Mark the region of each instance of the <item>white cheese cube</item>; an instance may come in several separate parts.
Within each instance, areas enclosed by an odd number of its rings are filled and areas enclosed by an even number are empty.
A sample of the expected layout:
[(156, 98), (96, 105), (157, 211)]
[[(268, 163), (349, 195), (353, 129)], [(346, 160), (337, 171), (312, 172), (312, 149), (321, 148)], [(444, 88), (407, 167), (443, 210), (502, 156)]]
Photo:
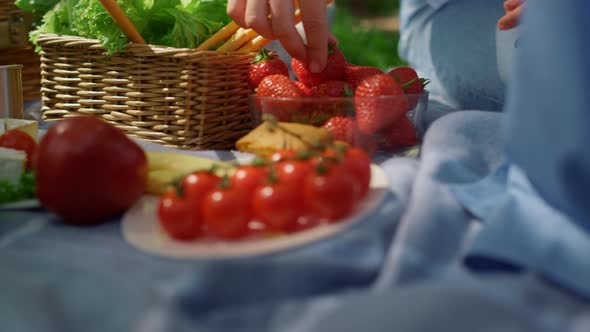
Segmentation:
[(19, 182), (20, 176), (25, 170), (26, 160), (26, 154), (25, 152), (12, 149), (0, 148), (0, 181), (7, 181), (11, 183), (16, 184)]
[(6, 118), (2, 120), (4, 122), (5, 132), (13, 129), (17, 129), (22, 131), (28, 134), (36, 140), (38, 136), (38, 123), (35, 121), (15, 119)]

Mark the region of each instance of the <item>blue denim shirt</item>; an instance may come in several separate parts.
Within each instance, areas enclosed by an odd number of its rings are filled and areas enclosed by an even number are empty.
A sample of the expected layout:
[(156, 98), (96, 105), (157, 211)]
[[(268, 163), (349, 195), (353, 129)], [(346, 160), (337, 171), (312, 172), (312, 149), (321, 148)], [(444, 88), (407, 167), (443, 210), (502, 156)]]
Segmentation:
[(439, 117), (452, 111), (467, 110), (501, 111), (504, 106), (506, 83), (509, 79), (517, 35), (516, 31), (502, 32), (497, 29), (497, 21), (504, 13), (501, 0), (455, 0), (451, 2), (447, 0), (402, 0), (400, 8), (400, 36), (399, 55), (418, 71), (420, 75), (432, 81), (428, 87), (432, 95), (429, 113), (425, 118), (425, 127)]

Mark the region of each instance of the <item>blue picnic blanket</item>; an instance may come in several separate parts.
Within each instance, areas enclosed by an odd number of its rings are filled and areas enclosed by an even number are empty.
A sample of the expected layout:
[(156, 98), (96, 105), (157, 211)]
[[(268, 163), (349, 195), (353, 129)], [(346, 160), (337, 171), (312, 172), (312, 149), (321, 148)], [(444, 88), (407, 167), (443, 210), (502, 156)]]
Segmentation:
[[(123, 238), (118, 220), (92, 228), (79, 228), (63, 225), (45, 210), (0, 212), (0, 289), (3, 295), (0, 305), (0, 323), (9, 331), (245, 331), (320, 331), (333, 324), (331, 317), (345, 318), (339, 312), (348, 306), (366, 304), (366, 308), (383, 308), (371, 312), (375, 319), (389, 307), (386, 303), (414, 303), (411, 316), (405, 311), (394, 310), (380, 319), (374, 330), (398, 325), (408, 331), (423, 331), (426, 325), (415, 326), (419, 313), (433, 317), (429, 324), (440, 325), (444, 317), (462, 316), (461, 320), (447, 321), (449, 328), (472, 327), (481, 324), (530, 328), (535, 331), (550, 331), (584, 319), (588, 307), (580, 292), (551, 283), (537, 266), (518, 265), (521, 269), (508, 269), (501, 264), (494, 266), (496, 274), (481, 273), (464, 263), (465, 258), (478, 253), (473, 239), (483, 236), (482, 223), (463, 207), (451, 192), (449, 184), (476, 184), (490, 174), (502, 174), (503, 164), (499, 133), (501, 114), (482, 112), (460, 112), (441, 119), (427, 134), (420, 159), (398, 157), (386, 159), (381, 165), (390, 179), (390, 191), (381, 207), (351, 231), (319, 243), (268, 257), (215, 262), (166, 259), (144, 253), (130, 246)], [(457, 297), (459, 308), (475, 310), (472, 316), (455, 310), (444, 316), (431, 316), (438, 303), (448, 296)], [(162, 149), (150, 144), (143, 144), (148, 149)], [(361, 316), (369, 314), (356, 308)], [(496, 146), (495, 151), (482, 146)]]

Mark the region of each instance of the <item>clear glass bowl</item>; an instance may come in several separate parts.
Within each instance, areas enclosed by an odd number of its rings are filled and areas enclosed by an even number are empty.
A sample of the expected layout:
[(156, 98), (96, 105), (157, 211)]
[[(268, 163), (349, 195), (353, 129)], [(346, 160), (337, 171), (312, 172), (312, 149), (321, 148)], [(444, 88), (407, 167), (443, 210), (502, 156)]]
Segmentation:
[(406, 117), (412, 124), (417, 135), (422, 116), (426, 113), (428, 104), (428, 91), (421, 94), (412, 95), (369, 97), (364, 98), (354, 97), (312, 97), (290, 98), (266, 97), (250, 95), (250, 107), (254, 120), (257, 124), (262, 122), (265, 114), (273, 115), (280, 122), (293, 122), (307, 124), (321, 127), (333, 117), (344, 117), (350, 119), (355, 125), (351, 132), (347, 134), (347, 141), (362, 148), (372, 155), (377, 152), (393, 149), (384, 149), (382, 142), (385, 136), (390, 137), (395, 137), (395, 130), (402, 118)]

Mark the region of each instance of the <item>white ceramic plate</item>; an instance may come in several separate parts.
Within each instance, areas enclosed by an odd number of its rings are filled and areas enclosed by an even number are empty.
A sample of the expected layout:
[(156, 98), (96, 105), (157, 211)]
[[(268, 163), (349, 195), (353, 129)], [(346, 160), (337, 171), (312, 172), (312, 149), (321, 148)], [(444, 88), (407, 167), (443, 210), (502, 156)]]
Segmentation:
[(41, 203), (36, 199), (27, 199), (29, 200), (24, 200), (16, 202), (8, 203), (4, 204), (0, 204), (0, 211), (3, 210), (7, 210), (28, 209), (32, 209), (36, 208), (41, 207)]
[(353, 225), (365, 219), (368, 214), (379, 206), (383, 200), (388, 183), (387, 178), (382, 169), (375, 165), (372, 165), (371, 189), (364, 201), (359, 204), (352, 215), (345, 220), (332, 224), (324, 224), (292, 234), (268, 238), (256, 238), (233, 241), (206, 239), (184, 242), (172, 239), (160, 227), (156, 213), (158, 198), (153, 196), (145, 196), (136, 203), (124, 216), (122, 220), (122, 232), (126, 241), (138, 249), (156, 255), (173, 258), (192, 259), (221, 259), (260, 256), (295, 248), (312, 243), (344, 231)]

